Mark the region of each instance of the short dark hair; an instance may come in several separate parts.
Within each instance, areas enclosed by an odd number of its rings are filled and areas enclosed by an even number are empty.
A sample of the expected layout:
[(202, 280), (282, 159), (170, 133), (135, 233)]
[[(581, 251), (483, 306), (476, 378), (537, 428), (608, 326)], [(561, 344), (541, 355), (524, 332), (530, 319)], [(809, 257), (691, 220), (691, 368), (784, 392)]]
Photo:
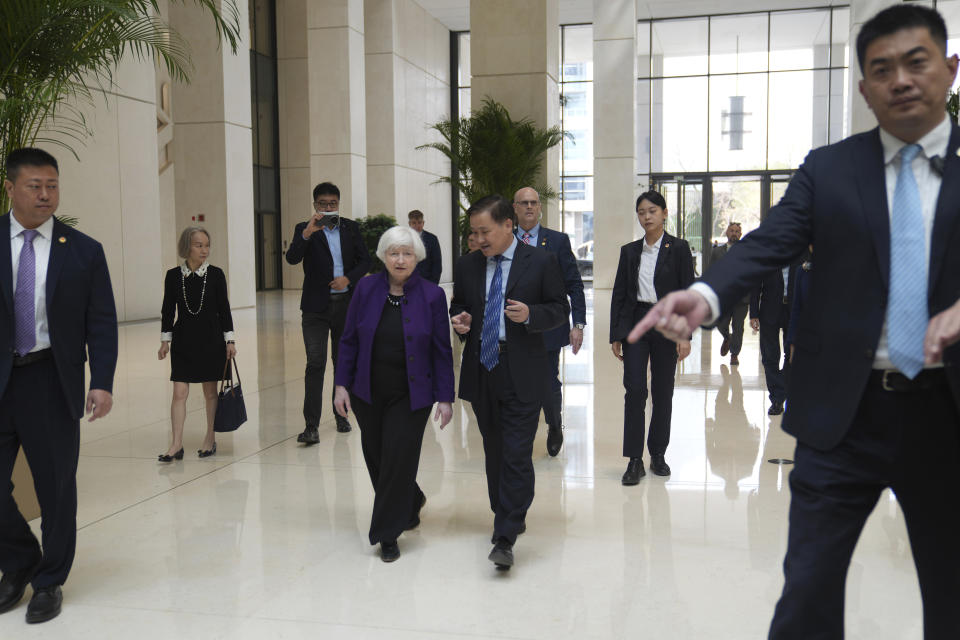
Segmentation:
[(912, 4), (897, 4), (881, 11), (865, 23), (857, 36), (856, 45), (858, 60), (861, 72), (864, 68), (866, 51), (870, 44), (879, 38), (890, 35), (902, 30), (920, 27), (927, 29), (935, 43), (939, 46), (942, 52), (946, 55), (947, 32), (945, 23), (939, 12), (934, 9), (910, 3)]
[(508, 219), (516, 226), (516, 218), (511, 201), (498, 194), (493, 194), (482, 198), (473, 203), (467, 211), (468, 218), (485, 211), (489, 212), (493, 221), (501, 224)]
[(59, 173), (58, 163), (54, 156), (47, 152), (41, 149), (30, 147), (23, 147), (11, 151), (6, 158), (5, 163), (5, 177), (12, 182), (16, 180), (18, 174), (21, 168), (26, 166), (39, 167), (52, 166)]
[(330, 182), (323, 182), (316, 185), (313, 190), (313, 199), (315, 202), (320, 195), (334, 195), (339, 201), (340, 197), (340, 190), (336, 185)]
[(635, 212), (638, 208), (642, 200), (648, 200), (653, 204), (663, 209), (667, 209), (666, 199), (657, 191), (650, 190), (639, 195), (635, 204)]
[(422, 211), (415, 209), (408, 212), (408, 220), (421, 220), (425, 217)]

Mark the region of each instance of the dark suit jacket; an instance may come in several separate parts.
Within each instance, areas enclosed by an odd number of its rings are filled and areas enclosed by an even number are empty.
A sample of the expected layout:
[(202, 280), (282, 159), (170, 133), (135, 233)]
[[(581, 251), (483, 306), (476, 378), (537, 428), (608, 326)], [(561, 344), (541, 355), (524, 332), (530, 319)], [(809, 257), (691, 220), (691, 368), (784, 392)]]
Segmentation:
[(418, 263), (416, 269), (421, 277), (435, 284), (440, 282), (442, 271), (442, 254), (438, 238), (433, 234), (425, 230), (421, 233), (421, 238), (426, 250), (426, 258)]
[[(411, 410), (432, 406), (436, 402), (454, 402), (454, 376), (446, 295), (442, 289), (413, 273), (404, 287), (403, 326)], [(343, 386), (368, 403), (372, 403), (371, 386), (371, 370), (378, 365), (374, 360), (373, 343), (389, 290), (386, 271), (362, 278), (357, 284), (348, 309), (344, 331), (340, 342), (335, 384)]]
[[(538, 246), (556, 255), (562, 273), (566, 293), (568, 297), (574, 324), (586, 324), (586, 306), (582, 279), (573, 253), (568, 234), (546, 228), (541, 225), (538, 240)], [(570, 344), (569, 335), (571, 326), (568, 318), (561, 326), (543, 333), (543, 339), (547, 351), (556, 351)]]
[[(557, 258), (551, 253), (518, 241), (506, 288), (506, 298), (522, 302), (529, 306), (529, 322), (525, 324), (516, 323), (505, 317), (507, 351), (510, 371), (516, 394), (523, 402), (533, 402), (542, 399), (545, 386), (543, 381), (548, 374), (549, 366), (542, 333), (561, 325), (569, 313), (569, 307)], [(471, 329), (466, 335), (460, 374), (459, 397), (470, 402), (479, 400), (480, 344), (486, 296), (486, 258), (479, 250), (459, 258), (455, 268), (453, 297), (450, 308), (451, 317), (465, 311), (472, 315)]]
[[(304, 278), (300, 309), (304, 312), (323, 312), (329, 303), (330, 291), (329, 282), (333, 280), (333, 261), (326, 235), (322, 229), (313, 233), (308, 240), (304, 240), (302, 234), (308, 222), (301, 222), (296, 225), (292, 241), (286, 253), (286, 261), (293, 266), (303, 261)], [(341, 250), (344, 268), (344, 274), (349, 280), (352, 288), (371, 268), (371, 261), (358, 224), (354, 221), (340, 216)]]
[[(886, 311), (890, 264), (890, 230), (882, 149), (878, 128), (811, 152), (791, 181), (785, 195), (757, 230), (746, 236), (702, 279), (718, 294), (722, 310), (755, 286), (768, 271), (797, 260), (809, 243), (814, 245), (818, 267), (811, 272), (810, 294), (797, 321), (791, 377), (788, 389), (789, 405), (782, 427), (807, 445), (826, 451), (837, 445), (849, 429), (870, 374)], [(955, 155), (960, 142), (960, 130), (954, 125), (944, 163), (942, 185), (937, 202), (931, 242), (928, 287), (928, 310), (931, 317), (955, 303), (960, 295), (960, 197), (960, 159)], [(960, 344), (944, 351), (943, 359), (954, 399), (960, 409)]]
[[(643, 243), (646, 241), (642, 238), (622, 246), (612, 294), (610, 317), (610, 342), (624, 341), (634, 325), (634, 312), (637, 304), (638, 286), (638, 279)], [(664, 232), (654, 274), (654, 287), (659, 300), (673, 291), (687, 288), (694, 280), (692, 255), (687, 241), (673, 236)]]
[[(88, 359), (91, 373), (90, 388), (101, 389), (112, 393), (114, 376), (118, 354), (118, 334), (115, 304), (104, 252), (100, 243), (55, 219), (46, 282), (46, 308), (52, 353), (63, 392), (72, 417), (78, 421), (83, 415), (85, 399), (84, 364)], [(12, 369), (14, 333), (14, 319), (12, 269), (10, 242), (10, 214), (0, 217), (0, 290), (0, 396), (5, 391)]]
[(786, 317), (783, 316), (783, 306), (785, 297), (788, 310), (792, 308), (792, 300), (798, 271), (801, 263), (797, 261), (790, 265), (788, 277), (788, 291), (784, 292), (784, 284), (782, 268), (771, 270), (764, 276), (759, 287), (755, 288), (750, 297), (750, 318), (758, 318), (761, 325), (775, 325), (779, 326), (789, 320), (789, 310)]

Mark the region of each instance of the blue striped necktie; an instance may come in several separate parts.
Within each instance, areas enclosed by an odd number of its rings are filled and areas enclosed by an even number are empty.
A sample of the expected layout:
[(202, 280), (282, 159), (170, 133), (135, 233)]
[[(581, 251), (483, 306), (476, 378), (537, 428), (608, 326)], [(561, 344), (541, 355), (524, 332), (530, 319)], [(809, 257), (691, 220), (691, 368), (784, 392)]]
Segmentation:
[(923, 343), (929, 320), (927, 304), (928, 268), (925, 239), (925, 228), (922, 211), (922, 203), (912, 167), (912, 161), (922, 149), (919, 145), (910, 144), (900, 150), (900, 166), (894, 196), (891, 222), (890, 289), (886, 317), (890, 360), (903, 374), (912, 379), (922, 370), (924, 362)]
[(493, 258), (496, 264), (485, 306), (481, 336), (481, 344), (480, 361), (489, 372), (499, 363), (499, 331), (500, 317), (503, 312), (502, 267), (503, 255), (498, 255)]

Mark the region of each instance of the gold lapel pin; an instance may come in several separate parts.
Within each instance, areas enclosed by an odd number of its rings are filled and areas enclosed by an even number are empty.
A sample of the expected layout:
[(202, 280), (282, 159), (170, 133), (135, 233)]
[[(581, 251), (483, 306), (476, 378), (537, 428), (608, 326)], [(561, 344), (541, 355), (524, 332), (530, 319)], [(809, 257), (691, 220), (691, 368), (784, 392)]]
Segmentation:
[(60, 236), (58, 240), (61, 243), (66, 243), (67, 240), (66, 239), (64, 236)]
[(959, 146), (955, 153), (959, 158), (960, 156), (960, 147)]
[(664, 246), (664, 248), (670, 248), (670, 243), (666, 243)]

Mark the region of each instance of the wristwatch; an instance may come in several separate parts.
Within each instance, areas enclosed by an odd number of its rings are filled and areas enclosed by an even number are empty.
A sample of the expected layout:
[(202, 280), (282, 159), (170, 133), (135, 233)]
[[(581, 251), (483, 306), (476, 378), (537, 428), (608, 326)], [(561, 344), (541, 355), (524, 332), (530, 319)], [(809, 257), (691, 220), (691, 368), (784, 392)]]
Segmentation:
[(574, 326), (575, 329), (583, 330), (585, 328), (585, 324), (581, 323), (576, 323)]

